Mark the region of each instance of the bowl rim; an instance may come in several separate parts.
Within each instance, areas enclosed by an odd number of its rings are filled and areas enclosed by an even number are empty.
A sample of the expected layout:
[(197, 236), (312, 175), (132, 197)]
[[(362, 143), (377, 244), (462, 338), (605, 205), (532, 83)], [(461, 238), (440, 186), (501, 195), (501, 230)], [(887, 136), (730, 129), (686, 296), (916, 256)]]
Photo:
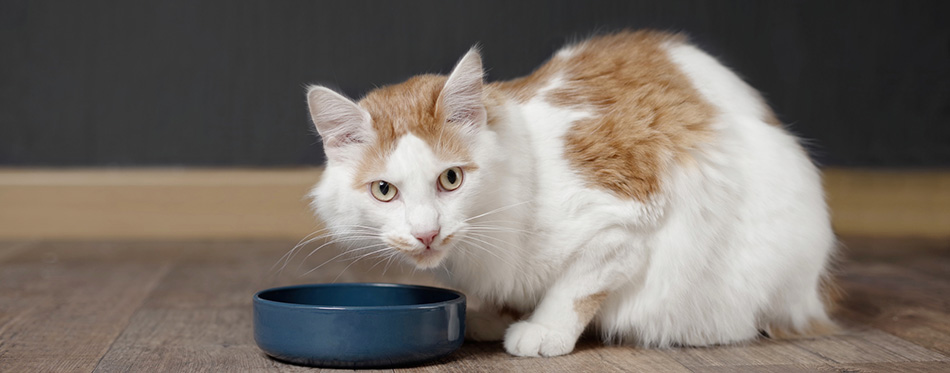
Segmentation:
[[(439, 308), (452, 304), (465, 302), (466, 296), (461, 292), (450, 289), (430, 286), (389, 283), (360, 283), (325, 283), (293, 285), (270, 288), (258, 291), (252, 296), (255, 304), (267, 305), (284, 308), (322, 310), (356, 310), (365, 311), (378, 310), (382, 311), (428, 309)], [(439, 302), (384, 306), (351, 306), (329, 305), (319, 305), (283, 302), (265, 299), (260, 296), (265, 293), (305, 288), (327, 288), (329, 287), (372, 287), (405, 288), (433, 291), (448, 293), (456, 296), (455, 298)]]

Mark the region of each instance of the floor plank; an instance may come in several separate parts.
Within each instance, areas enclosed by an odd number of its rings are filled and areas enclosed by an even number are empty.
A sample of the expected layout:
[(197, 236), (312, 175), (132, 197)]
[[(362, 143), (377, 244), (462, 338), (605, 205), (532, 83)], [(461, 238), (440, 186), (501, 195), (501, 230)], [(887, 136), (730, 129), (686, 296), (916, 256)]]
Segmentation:
[(0, 243), (0, 262), (3, 262), (5, 259), (13, 256), (20, 252), (25, 250), (35, 243), (34, 241), (4, 241)]
[(844, 272), (841, 278), (841, 284), (848, 290), (848, 296), (845, 301), (842, 316), (858, 324), (879, 329), (930, 349), (950, 355), (950, 341), (946, 337), (950, 332), (950, 288), (950, 282), (916, 272), (912, 269), (890, 264), (875, 263), (877, 264), (855, 264)]
[(95, 372), (154, 371), (159, 372), (214, 371), (226, 366), (228, 371), (249, 371), (262, 370), (275, 367), (251, 342), (253, 338), (251, 327), (251, 314), (247, 309), (235, 308), (145, 308), (137, 311), (126, 329), (96, 367)]
[(917, 372), (924, 373), (928, 373), (945, 372), (950, 371), (950, 363), (944, 362), (911, 362), (907, 363), (876, 363), (854, 364), (845, 364), (833, 365), (835, 371), (840, 372), (892, 372), (913, 373)]
[(586, 349), (582, 347), (577, 350), (578, 355), (591, 354), (590, 366), (606, 365), (623, 372), (636, 372), (640, 371), (651, 372), (690, 372), (688, 368), (673, 358), (668, 350), (633, 348), (629, 346), (604, 346), (597, 342), (589, 344)]
[[(309, 244), (280, 271), (280, 258), (294, 246), (295, 241), (273, 241), (187, 242), (82, 242), (36, 243), (15, 250), (16, 244), (0, 243), (0, 308), (0, 366), (5, 371), (260, 371), (295, 372), (315, 370), (272, 360), (254, 345), (251, 315), (251, 296), (257, 290), (287, 284), (332, 281), (399, 281), (433, 284), (433, 276), (389, 266), (369, 258), (354, 262), (332, 250), (321, 250), (303, 260), (319, 242)], [(839, 371), (947, 371), (950, 360), (950, 320), (947, 295), (950, 288), (948, 275), (938, 270), (950, 264), (950, 254), (941, 242), (910, 240), (884, 241), (848, 238), (844, 241), (857, 249), (841, 263), (840, 278), (847, 295), (839, 316), (845, 329), (842, 334), (814, 339), (779, 341), (765, 339), (742, 345), (701, 348), (645, 349), (628, 346), (605, 346), (595, 339), (583, 338), (572, 355), (546, 359), (516, 358), (505, 353), (500, 343), (466, 343), (454, 355), (428, 365), (394, 370), (401, 372), (504, 372), (525, 371), (630, 372), (634, 371), (693, 372), (747, 371), (760, 372)], [(923, 262), (932, 270), (915, 270)]]
[(856, 325), (846, 325), (844, 330), (835, 336), (793, 341), (793, 344), (831, 363), (877, 363), (947, 361), (947, 356), (910, 342), (879, 330)]
[[(158, 284), (96, 368), (96, 372), (131, 371), (216, 371), (223, 367), (240, 371), (253, 371), (271, 369), (293, 372), (303, 368), (278, 362), (265, 356), (253, 342), (250, 306), (254, 291), (270, 287), (317, 281), (330, 281), (341, 273), (366, 271), (371, 264), (332, 259), (337, 253), (329, 250), (314, 255), (297, 270), (300, 260), (292, 261), (285, 272), (275, 273), (271, 269), (278, 258), (294, 246), (291, 242), (264, 243), (260, 242), (215, 242), (197, 245), (183, 242), (179, 260), (160, 284)], [(407, 279), (398, 270), (385, 277), (379, 274), (361, 279), (392, 280)], [(328, 262), (321, 270), (302, 276), (312, 264)], [(383, 267), (376, 267), (380, 274)]]
[(875, 363), (853, 364), (815, 364), (793, 365), (725, 366), (714, 366), (693, 368), (693, 372), (702, 373), (750, 372), (755, 373), (785, 373), (840, 372), (859, 372), (863, 373), (884, 372), (892, 373), (897, 372), (910, 372), (931, 373), (946, 372), (950, 366), (944, 362), (910, 362), (906, 363)]
[(751, 372), (754, 373), (797, 373), (830, 372), (850, 372), (847, 370), (839, 370), (835, 367), (829, 364), (795, 364), (791, 365), (741, 365), (719, 366), (702, 366), (690, 368), (692, 372), (701, 373)]
[(737, 366), (805, 364), (818, 362), (823, 363), (824, 359), (791, 343), (784, 341), (759, 340), (751, 343), (733, 346), (720, 346), (704, 348), (682, 348), (669, 350), (670, 355), (677, 361), (690, 369), (707, 366)]
[(129, 319), (151, 290), (168, 271), (169, 262), (129, 262), (119, 264), (107, 261), (69, 260), (69, 255), (61, 255), (66, 248), (61, 246), (39, 245), (6, 260), (0, 273), (0, 365), (6, 371), (90, 371), (126, 325)]
[(253, 290), (262, 286), (266, 269), (263, 264), (266, 257), (273, 257), (286, 243), (273, 244), (233, 242), (199, 244), (179, 243), (178, 260), (135, 313), (128, 326), (102, 358), (95, 370), (99, 372), (132, 371), (214, 371), (224, 367), (238, 371), (256, 371), (281, 367), (293, 372), (292, 366), (285, 367), (265, 357), (253, 343), (250, 306)]

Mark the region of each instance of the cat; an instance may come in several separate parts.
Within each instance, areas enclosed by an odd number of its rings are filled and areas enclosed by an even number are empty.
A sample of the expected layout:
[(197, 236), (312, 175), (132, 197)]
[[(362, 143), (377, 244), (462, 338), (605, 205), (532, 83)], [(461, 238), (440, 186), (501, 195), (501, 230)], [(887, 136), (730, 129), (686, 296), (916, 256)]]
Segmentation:
[(314, 210), (336, 238), (368, 254), (395, 256), (420, 268), (433, 269), (448, 284), (481, 301), (480, 309), (467, 312), (467, 338), (502, 342), (508, 353), (519, 356), (556, 356), (570, 353), (586, 328), (598, 332), (607, 343), (624, 342), (650, 347), (730, 344), (768, 336), (824, 334), (834, 330), (823, 285), (835, 244), (818, 170), (796, 138), (784, 129), (759, 94), (733, 73), (678, 34), (649, 31), (624, 31), (595, 37), (566, 46), (530, 75), (509, 81), (485, 83), (480, 53), (475, 47), (462, 57), (449, 75), (419, 75), (399, 84), (378, 88), (356, 102), (322, 86), (311, 86), (307, 93), (310, 115), (322, 140), (327, 160), (322, 178), (310, 193)]

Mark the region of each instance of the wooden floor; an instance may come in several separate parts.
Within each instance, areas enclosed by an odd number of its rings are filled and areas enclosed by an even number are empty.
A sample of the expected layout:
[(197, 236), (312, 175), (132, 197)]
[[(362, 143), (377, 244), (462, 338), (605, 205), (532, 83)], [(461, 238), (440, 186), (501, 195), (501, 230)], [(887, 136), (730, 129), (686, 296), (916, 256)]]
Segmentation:
[[(336, 253), (324, 250), (304, 260), (306, 251), (290, 260), (286, 267), (271, 268), (295, 242), (282, 241), (206, 242), (76, 242), (0, 241), (0, 372), (117, 371), (303, 371), (307, 368), (284, 364), (268, 358), (255, 346), (252, 336), (251, 297), (255, 291), (277, 285), (302, 282), (374, 280), (431, 282), (423, 275), (391, 267), (382, 275), (383, 266), (368, 260), (358, 262), (331, 260)], [(840, 267), (840, 281), (848, 294), (837, 317), (846, 328), (840, 335), (807, 340), (787, 341), (759, 340), (748, 345), (708, 348), (645, 349), (619, 346), (606, 347), (594, 340), (583, 340), (571, 356), (545, 359), (517, 358), (506, 355), (499, 343), (466, 343), (458, 352), (439, 362), (403, 371), (450, 372), (564, 371), (579, 372), (642, 371), (737, 371), (950, 371), (950, 243), (945, 240), (844, 238), (847, 248)], [(309, 274), (301, 274), (330, 259), (327, 265)]]

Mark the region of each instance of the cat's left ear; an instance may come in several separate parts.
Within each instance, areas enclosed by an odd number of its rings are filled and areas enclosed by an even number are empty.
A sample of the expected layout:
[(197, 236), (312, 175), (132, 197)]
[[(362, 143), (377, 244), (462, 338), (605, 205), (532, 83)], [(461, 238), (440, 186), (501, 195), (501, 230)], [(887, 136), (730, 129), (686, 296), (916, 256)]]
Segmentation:
[(308, 91), (307, 96), (311, 118), (323, 142), (325, 152), (329, 160), (343, 161), (353, 158), (359, 154), (360, 149), (372, 140), (374, 136), (371, 126), (371, 116), (367, 111), (348, 98), (325, 87), (317, 86), (311, 86)]
[(460, 125), (469, 130), (474, 130), (485, 124), (487, 115), (483, 100), (483, 78), (484, 74), (480, 55), (477, 49), (473, 47), (459, 61), (448, 78), (438, 98), (437, 106), (444, 114), (447, 122)]

